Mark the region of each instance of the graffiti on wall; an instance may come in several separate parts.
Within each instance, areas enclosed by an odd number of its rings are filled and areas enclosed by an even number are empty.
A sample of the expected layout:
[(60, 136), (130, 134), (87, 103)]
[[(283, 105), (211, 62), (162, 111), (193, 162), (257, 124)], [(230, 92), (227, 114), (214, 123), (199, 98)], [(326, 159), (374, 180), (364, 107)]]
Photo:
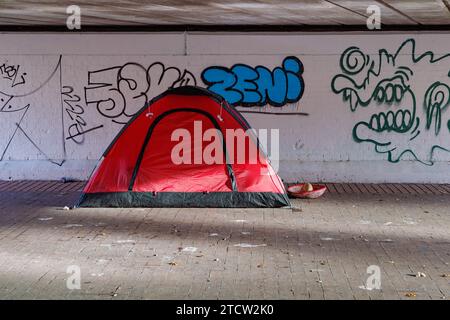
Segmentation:
[(340, 57), (340, 65), (341, 72), (333, 77), (331, 84), (331, 88), (334, 93), (342, 96), (343, 100), (349, 107), (351, 112), (355, 113), (360, 110), (369, 111), (370, 117), (356, 123), (353, 128), (353, 139), (359, 143), (367, 142), (373, 145), (376, 153), (385, 154), (388, 161), (395, 163), (406, 157), (427, 165), (433, 165), (435, 151), (441, 150), (450, 152), (450, 107), (450, 54), (442, 55), (438, 57), (431, 51), (418, 54), (415, 39), (408, 39), (402, 43), (396, 51), (392, 53), (385, 49), (380, 49), (376, 55), (372, 56), (363, 52), (360, 48), (352, 46), (346, 49)]
[(219, 66), (212, 66), (207, 68), (202, 72), (201, 77), (208, 89), (220, 95), (232, 105), (251, 106), (260, 106), (268, 104), (273, 106), (280, 107), (289, 103), (294, 103), (300, 100), (304, 92), (303, 65), (299, 59), (293, 56), (289, 56), (284, 59), (281, 67), (277, 67), (271, 70), (264, 66), (259, 66), (253, 67), (243, 64), (236, 64), (230, 68)]
[[(20, 64), (12, 64), (6, 61), (0, 65), (0, 75), (1, 79), (0, 86), (0, 123), (2, 123), (2, 139), (0, 139), (0, 161), (4, 160), (10, 152), (14, 159), (14, 150), (25, 150), (29, 153), (59, 166), (63, 164), (64, 160), (56, 159), (52, 154), (52, 150), (63, 144), (57, 141), (51, 145), (47, 142), (53, 133), (48, 127), (50, 123), (55, 124), (55, 119), (59, 120), (58, 114), (60, 82), (61, 62), (61, 56), (51, 57), (47, 68), (44, 62), (35, 74), (34, 81), (26, 82), (27, 72), (23, 72)], [(50, 111), (48, 117), (42, 118), (42, 107)], [(44, 95), (48, 100), (37, 102)]]
[(9, 62), (5, 62), (0, 65), (0, 78), (5, 79), (10, 82), (10, 86), (13, 87), (20, 85), (25, 84), (25, 82), (26, 72), (21, 72), (20, 69), (21, 65), (14, 65), (7, 63)]
[(85, 138), (85, 134), (94, 131), (103, 127), (103, 125), (99, 125), (92, 127), (88, 127), (88, 123), (85, 119), (85, 108), (79, 95), (75, 93), (72, 86), (63, 86), (61, 92), (64, 110), (69, 118), (70, 122), (67, 127), (67, 135), (64, 139), (72, 141), (77, 144), (82, 144)]
[(85, 88), (85, 99), (86, 105), (94, 105), (100, 114), (116, 123), (123, 124), (127, 123), (151, 98), (155, 97), (169, 88), (187, 85), (196, 85), (196, 80), (192, 73), (186, 70), (182, 70), (176, 67), (166, 67), (162, 62), (156, 62), (147, 67), (140, 64), (130, 62), (123, 65), (88, 72), (88, 84)]
[[(67, 76), (63, 75), (66, 58), (60, 55), (50, 56), (17, 57), (5, 56), (0, 63), (0, 120), (3, 125), (0, 140), (0, 160), (29, 159), (43, 159), (62, 167), (69, 155), (77, 157), (82, 147), (87, 142), (85, 154), (79, 156), (83, 159), (91, 157), (91, 149), (98, 145), (94, 137), (105, 136), (111, 137), (152, 99), (169, 88), (187, 85), (197, 85), (197, 79), (190, 70), (158, 61), (146, 63), (130, 62), (93, 67), (89, 62), (83, 70), (75, 69), (76, 73), (81, 74), (81, 81), (71, 82), (73, 75)], [(290, 56), (285, 58), (280, 66), (272, 69), (262, 66), (253, 67), (243, 64), (236, 64), (230, 68), (214, 66), (207, 66), (200, 74), (203, 82), (198, 85), (207, 87), (214, 92), (223, 96), (230, 104), (247, 107), (269, 105), (280, 107), (300, 100), (304, 91), (303, 66), (298, 58)], [(245, 112), (280, 114), (301, 114), (266, 112), (259, 107)], [(84, 64), (71, 61), (67, 66)]]

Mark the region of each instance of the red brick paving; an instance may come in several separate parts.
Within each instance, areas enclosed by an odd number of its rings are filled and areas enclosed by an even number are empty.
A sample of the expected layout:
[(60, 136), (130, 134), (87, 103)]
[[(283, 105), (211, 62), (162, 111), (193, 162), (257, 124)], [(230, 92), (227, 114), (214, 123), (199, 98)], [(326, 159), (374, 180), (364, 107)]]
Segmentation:
[[(378, 184), (356, 183), (326, 183), (327, 188), (329, 193), (336, 194), (376, 194), (381, 195), (390, 194), (423, 195), (427, 194), (438, 195), (450, 194), (450, 184), (423, 184), (401, 183)], [(21, 192), (53, 192), (57, 193), (74, 192), (81, 192), (87, 181), (66, 182), (54, 181), (39, 181), (23, 180), (21, 181), (0, 181), (0, 192), (8, 191)]]

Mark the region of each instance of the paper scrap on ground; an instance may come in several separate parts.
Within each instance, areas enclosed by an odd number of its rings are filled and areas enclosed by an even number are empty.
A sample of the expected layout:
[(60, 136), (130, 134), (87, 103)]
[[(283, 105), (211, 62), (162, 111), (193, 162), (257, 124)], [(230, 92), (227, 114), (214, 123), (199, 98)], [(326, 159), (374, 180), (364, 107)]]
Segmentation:
[(254, 244), (242, 243), (238, 243), (240, 244), (236, 244), (233, 246), (238, 247), (246, 248), (263, 247), (267, 245), (265, 244)]
[(121, 244), (131, 243), (133, 244), (137, 241), (128, 239), (126, 240), (117, 240), (116, 243)]
[(376, 288), (368, 287), (367, 287), (363, 285), (364, 286), (359, 286), (358, 288), (365, 290), (371, 291), (372, 290)]
[(83, 225), (79, 224), (67, 224), (62, 227), (66, 228), (81, 227), (83, 227)]
[(340, 239), (336, 239), (331, 237), (321, 237), (320, 240), (327, 241), (339, 240)]
[(51, 220), (54, 218), (52, 217), (41, 217), (43, 218), (38, 218), (38, 220), (42, 221), (46, 221)]
[(197, 251), (197, 248), (195, 247), (186, 247), (181, 250), (184, 252), (193, 252)]
[(102, 264), (106, 263), (110, 261), (110, 259), (99, 259), (95, 262), (97, 262), (97, 264)]
[(106, 226), (106, 223), (101, 222), (99, 223), (94, 224), (94, 226), (98, 227), (101, 226)]

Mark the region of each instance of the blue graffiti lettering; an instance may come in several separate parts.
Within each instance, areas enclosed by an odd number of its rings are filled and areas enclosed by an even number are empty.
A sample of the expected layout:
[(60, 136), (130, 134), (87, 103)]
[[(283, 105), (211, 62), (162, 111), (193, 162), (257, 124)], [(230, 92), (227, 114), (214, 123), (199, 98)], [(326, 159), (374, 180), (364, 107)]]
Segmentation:
[(276, 67), (272, 71), (263, 66), (258, 66), (254, 68), (243, 64), (237, 64), (230, 68), (219, 66), (212, 66), (205, 69), (201, 75), (203, 82), (207, 85), (208, 89), (225, 98), (231, 105), (254, 106), (259, 106), (267, 104), (274, 106), (280, 107), (288, 103), (293, 103), (299, 101), (304, 92), (303, 65), (299, 59), (293, 56), (289, 56), (284, 59), (281, 67)]

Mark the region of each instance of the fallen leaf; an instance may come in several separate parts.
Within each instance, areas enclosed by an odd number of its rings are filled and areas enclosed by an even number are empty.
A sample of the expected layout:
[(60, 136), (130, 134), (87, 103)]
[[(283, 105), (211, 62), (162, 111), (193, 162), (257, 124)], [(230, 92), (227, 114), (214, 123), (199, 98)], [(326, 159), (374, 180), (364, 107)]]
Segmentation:
[(176, 266), (178, 264), (175, 262), (169, 262), (168, 264), (172, 266)]
[(408, 292), (404, 295), (407, 297), (415, 297), (418, 295), (414, 292)]

